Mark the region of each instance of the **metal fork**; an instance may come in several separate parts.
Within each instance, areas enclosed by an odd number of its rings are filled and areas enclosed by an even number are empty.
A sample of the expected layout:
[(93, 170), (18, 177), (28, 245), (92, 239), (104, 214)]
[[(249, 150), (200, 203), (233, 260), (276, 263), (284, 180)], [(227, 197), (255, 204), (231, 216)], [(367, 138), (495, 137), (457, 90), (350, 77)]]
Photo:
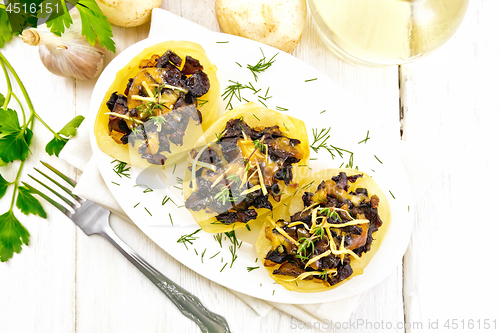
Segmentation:
[[(225, 318), (208, 310), (198, 298), (175, 283), (149, 264), (116, 235), (109, 225), (109, 211), (94, 202), (81, 198), (73, 193), (70, 189), (62, 185), (50, 176), (36, 168), (33, 169), (49, 180), (63, 191), (64, 195), (60, 193), (33, 176), (28, 176), (54, 194), (75, 211), (73, 212), (27, 183), (22, 182), (30, 191), (39, 195), (58, 209), (68, 217), (88, 235), (98, 234), (104, 237), (120, 251), (124, 256), (156, 285), (176, 306), (184, 315), (194, 321), (200, 328), (202, 332), (230, 332), (229, 326)], [(41, 162), (47, 168), (73, 188), (76, 186), (76, 182), (63, 174), (47, 163)]]

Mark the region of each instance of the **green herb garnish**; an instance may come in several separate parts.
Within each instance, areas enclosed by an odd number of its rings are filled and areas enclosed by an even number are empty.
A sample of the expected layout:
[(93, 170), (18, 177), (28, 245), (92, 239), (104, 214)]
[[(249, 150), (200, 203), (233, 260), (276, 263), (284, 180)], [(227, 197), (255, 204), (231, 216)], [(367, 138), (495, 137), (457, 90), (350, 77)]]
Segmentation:
[(357, 143), (359, 144), (363, 143), (367, 144), (365, 143), (370, 139), (369, 135), (369, 131), (368, 129), (365, 139), (362, 140)]
[(90, 45), (94, 46), (96, 42), (112, 52), (116, 52), (111, 25), (97, 4), (95, 0), (63, 1), (55, 1), (49, 0), (43, 1), (39, 0), (34, 2), (27, 2), (27, 4), (37, 4), (38, 8), (45, 8), (44, 12), (40, 13), (40, 10), (30, 11), (31, 7), (26, 10), (19, 11), (20, 7), (12, 7), (13, 2), (10, 2), (9, 6), (2, 5), (0, 8), (0, 47), (3, 47), (4, 42), (11, 40), (13, 36), (20, 34), (27, 27), (36, 27), (38, 17), (48, 17), (46, 23), (51, 32), (60, 37), (73, 23), (67, 7), (67, 3), (75, 5), (81, 16), (81, 33)]
[[(33, 126), (36, 119), (55, 136), (44, 148), (48, 154), (58, 156), (68, 140), (76, 134), (77, 129), (83, 120), (83, 116), (77, 116), (67, 123), (59, 132), (55, 132), (40, 116), (34, 109), (32, 102), (23, 83), (14, 69), (5, 57), (0, 52), (0, 62), (6, 81), (7, 93), (5, 97), (0, 93), (0, 166), (7, 166), (13, 168), (11, 162), (20, 161), (16, 166), (15, 180), (9, 181), (0, 174), (0, 199), (5, 195), (9, 186), (13, 186), (11, 201), (8, 211), (0, 216), (0, 261), (4, 262), (12, 258), (14, 253), (20, 253), (23, 244), (28, 246), (30, 235), (28, 231), (14, 215), (14, 204), (24, 215), (33, 214), (46, 219), (47, 215), (39, 201), (33, 196), (35, 192), (24, 186), (20, 186), (20, 179), (25, 162), (30, 154), (30, 148), (33, 142)], [(6, 33), (5, 25), (9, 26), (7, 15), (4, 7), (0, 9), (0, 46), (4, 46), (2, 42), (12, 37), (10, 28)], [(10, 75), (14, 77), (28, 107), (29, 114), (26, 112), (21, 101), (14, 91), (11, 80)], [(12, 98), (16, 100), (20, 110), (20, 114), (8, 106)], [(20, 123), (19, 114), (22, 120)]]
[(137, 184), (133, 186), (136, 187), (145, 187), (145, 188), (143, 192), (144, 193), (154, 192), (153, 191), (153, 189), (152, 189), (148, 186), (144, 184)]
[(123, 177), (130, 178), (130, 174), (129, 172), (131, 168), (132, 167), (127, 167), (127, 163), (115, 159), (115, 160), (110, 163), (118, 163), (113, 167), (113, 171), (121, 178)]
[(222, 233), (218, 233), (214, 235), (213, 234), (214, 239), (218, 242), (221, 248), (222, 248), (222, 239), (223, 235)]
[(231, 269), (234, 262), (237, 258), (236, 249), (240, 247), (241, 247), (242, 242), (238, 242), (238, 240), (236, 237), (234, 230), (230, 232), (225, 232), (226, 237), (227, 236), (229, 240), (232, 244), (229, 248), (232, 257), (230, 267)]
[(321, 150), (319, 149), (324, 149), (328, 151), (328, 152), (334, 160), (335, 157), (334, 150), (327, 142), (330, 137), (329, 133), (331, 129), (331, 127), (327, 129), (326, 128), (322, 129), (318, 132), (318, 129), (313, 128), (312, 130), (313, 134), (313, 141), (311, 145), (310, 146), (312, 150), (316, 153), (317, 153)]
[(323, 281), (327, 281), (328, 277), (328, 275), (327, 270), (323, 270), (319, 276), (319, 278), (325, 280)]

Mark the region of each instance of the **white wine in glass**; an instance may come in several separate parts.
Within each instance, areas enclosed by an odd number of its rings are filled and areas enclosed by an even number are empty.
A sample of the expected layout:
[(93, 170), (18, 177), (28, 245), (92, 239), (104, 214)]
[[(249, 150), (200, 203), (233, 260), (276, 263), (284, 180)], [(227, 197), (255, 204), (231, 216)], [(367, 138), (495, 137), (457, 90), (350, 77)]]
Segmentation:
[(383, 66), (408, 63), (428, 54), (440, 47), (456, 32), (465, 14), (469, 0), (309, 0), (309, 5), (313, 16), (322, 38), (333, 51), (343, 59), (356, 64), (376, 66)]

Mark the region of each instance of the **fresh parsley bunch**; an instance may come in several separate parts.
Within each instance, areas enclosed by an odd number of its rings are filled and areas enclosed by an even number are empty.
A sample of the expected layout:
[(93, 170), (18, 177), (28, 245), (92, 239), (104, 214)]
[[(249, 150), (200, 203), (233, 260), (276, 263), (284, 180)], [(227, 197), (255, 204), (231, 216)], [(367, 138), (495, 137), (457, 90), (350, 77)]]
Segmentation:
[[(46, 145), (46, 152), (50, 155), (58, 155), (68, 140), (76, 134), (77, 129), (83, 120), (84, 116), (77, 116), (69, 122), (58, 132), (51, 129), (35, 111), (28, 94), (21, 80), (7, 59), (0, 52), (0, 63), (6, 78), (8, 91), (5, 96), (0, 93), (0, 166), (5, 166), (16, 161), (20, 161), (19, 168), (13, 181), (8, 181), (0, 173), (0, 199), (5, 195), (9, 187), (13, 187), (11, 202), (9, 210), (0, 216), (0, 261), (4, 262), (12, 258), (14, 252), (19, 254), (23, 244), (28, 245), (30, 235), (27, 230), (14, 215), (14, 204), (24, 214), (34, 214), (46, 219), (47, 215), (40, 203), (32, 194), (28, 188), (20, 185), (20, 177), (24, 164), (30, 153), (30, 147), (33, 141), (33, 127), (35, 118), (54, 134), (54, 138)], [(23, 95), (29, 110), (27, 115), (18, 97), (12, 90), (12, 83), (10, 79), (9, 71), (15, 79)], [(7, 107), (12, 97), (17, 101), (20, 106), (22, 123), (20, 122), (18, 112)]]
[[(10, 0), (8, 5), (0, 5), (0, 48), (15, 35), (20, 34), (25, 27), (36, 27), (39, 18), (47, 18), (47, 26), (52, 33), (60, 37), (73, 22), (68, 10), (68, 4), (74, 5), (80, 13), (82, 25), (82, 34), (93, 47), (97, 41), (102, 46), (111, 51), (116, 52), (111, 25), (100, 9), (95, 0)], [(19, 5), (14, 8), (13, 4)]]

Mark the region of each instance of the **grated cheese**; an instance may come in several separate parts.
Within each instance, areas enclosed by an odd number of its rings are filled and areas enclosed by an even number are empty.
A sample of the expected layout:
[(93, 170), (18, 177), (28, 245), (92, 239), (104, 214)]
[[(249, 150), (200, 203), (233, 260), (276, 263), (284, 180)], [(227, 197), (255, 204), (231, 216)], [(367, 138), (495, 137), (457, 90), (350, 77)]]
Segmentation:
[(262, 191), (264, 196), (267, 195), (268, 192), (265, 185), (263, 177), (262, 172), (258, 163), (256, 163), (258, 173), (259, 177), (259, 180), (261, 184)]
[(204, 152), (206, 148), (210, 147), (210, 143), (209, 143), (203, 147), (198, 153), (193, 162), (192, 169), (192, 174), (193, 188), (193, 192), (196, 191), (197, 187), (196, 176), (196, 168), (198, 161), (198, 160), (203, 152)]
[[(309, 272), (305, 272), (299, 275), (296, 279), (297, 280), (302, 280), (307, 277), (313, 275), (321, 275), (326, 273), (322, 271), (311, 271)], [(335, 272), (334, 277), (337, 273), (337, 269), (333, 268), (333, 269), (328, 270), (327, 269), (326, 274), (329, 275)]]
[(123, 119), (138, 123), (143, 124), (143, 121), (136, 119), (133, 118), (129, 116), (120, 114), (118, 113), (112, 112), (108, 112), (104, 114), (107, 114), (112, 115)]
[(260, 189), (261, 187), (260, 185), (256, 185), (251, 188), (246, 190), (245, 190), (239, 194), (242, 196), (253, 192), (254, 192)]

